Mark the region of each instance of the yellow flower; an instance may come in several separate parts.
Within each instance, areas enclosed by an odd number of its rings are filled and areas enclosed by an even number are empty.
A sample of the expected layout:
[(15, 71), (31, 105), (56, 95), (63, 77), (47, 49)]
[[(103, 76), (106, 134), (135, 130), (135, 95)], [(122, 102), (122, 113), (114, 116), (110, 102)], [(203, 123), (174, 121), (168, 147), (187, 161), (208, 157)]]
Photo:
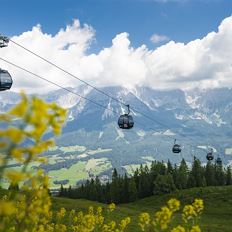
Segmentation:
[(146, 226), (150, 223), (150, 215), (147, 213), (143, 213), (139, 215), (139, 221), (138, 225), (139, 225), (142, 231), (145, 231)]
[(8, 128), (5, 132), (4, 135), (8, 137), (12, 142), (16, 143), (20, 143), (24, 137), (24, 132), (21, 130), (16, 128), (10, 127), (12, 128)]
[(194, 203), (192, 204), (194, 208), (194, 209), (198, 214), (201, 213), (201, 212), (204, 208), (204, 204), (202, 199), (195, 199)]
[(167, 202), (169, 209), (173, 212), (174, 212), (178, 210), (179, 210), (180, 206), (180, 201), (179, 201), (175, 199), (171, 199)]
[(0, 216), (7, 216), (11, 215), (15, 212), (15, 208), (13, 203), (9, 201), (5, 200), (0, 200)]
[(108, 208), (110, 212), (114, 211), (116, 207), (117, 206), (113, 203), (112, 203), (108, 205)]
[(22, 93), (21, 95), (22, 99), (20, 103), (15, 106), (15, 107), (10, 110), (9, 114), (19, 117), (23, 117), (26, 113), (28, 105), (28, 100), (25, 94)]
[(167, 206), (161, 208), (161, 211), (159, 211), (155, 214), (155, 218), (157, 225), (159, 225), (161, 229), (162, 230), (166, 229), (168, 226), (168, 225), (170, 222), (172, 216), (172, 212)]
[(196, 226), (192, 226), (191, 230), (189, 231), (192, 232), (201, 232), (201, 230), (199, 226), (197, 224)]
[(20, 162), (23, 161), (23, 150), (18, 148), (16, 148), (12, 150), (10, 154), (11, 154), (11, 157), (16, 159), (16, 160)]
[(186, 222), (191, 219), (192, 219), (197, 216), (197, 214), (193, 206), (191, 205), (186, 205), (183, 210), (182, 217), (185, 222)]
[(121, 221), (120, 226), (119, 224), (120, 230), (120, 231), (124, 231), (127, 226), (130, 222), (130, 217), (128, 217), (122, 220)]
[(17, 184), (25, 178), (25, 174), (21, 172), (17, 171), (8, 171), (6, 174), (7, 179), (8, 177), (9, 182), (13, 184), (13, 185)]
[(171, 232), (185, 232), (186, 231), (185, 228), (179, 225), (179, 226), (176, 227), (171, 230)]

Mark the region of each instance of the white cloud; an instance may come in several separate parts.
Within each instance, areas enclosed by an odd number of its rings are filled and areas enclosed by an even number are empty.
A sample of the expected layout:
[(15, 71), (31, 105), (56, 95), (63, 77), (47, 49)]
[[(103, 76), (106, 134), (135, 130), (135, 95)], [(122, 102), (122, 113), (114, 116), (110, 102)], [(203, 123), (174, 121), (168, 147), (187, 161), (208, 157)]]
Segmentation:
[[(92, 27), (85, 25), (81, 26), (79, 20), (74, 20), (72, 25), (68, 25), (65, 29), (60, 29), (58, 33), (53, 36), (49, 34), (43, 33), (40, 25), (34, 26), (31, 31), (25, 32), (18, 36), (13, 36), (11, 39), (16, 42), (37, 53), (67, 70), (77, 75), (81, 75), (78, 67), (81, 59), (85, 57), (85, 53), (94, 39), (94, 35), (95, 33)], [(8, 47), (0, 50), (0, 57), (10, 61), (48, 79), (66, 87), (79, 84), (76, 80), (71, 78), (55, 68), (22, 49), (10, 42)], [(4, 63), (5, 62), (0, 62), (0, 67), (8, 69), (14, 78), (13, 90), (23, 89), (29, 92), (41, 92), (56, 88), (50, 84), (36, 78), (22, 71)]]
[(164, 35), (154, 34), (153, 34), (150, 39), (152, 43), (156, 44), (157, 43), (168, 41), (170, 39), (168, 37)]
[[(128, 87), (141, 86), (147, 86), (158, 89), (173, 88), (188, 88), (195, 87), (210, 88), (227, 86), (232, 88), (232, 17), (227, 17), (220, 25), (217, 32), (212, 32), (208, 34), (203, 38), (192, 41), (186, 44), (172, 41), (153, 50), (149, 50), (145, 45), (135, 48), (131, 46), (128, 33), (124, 33), (118, 34), (112, 41), (112, 46), (102, 49), (98, 54), (87, 54), (86, 52), (94, 38), (94, 29), (87, 25), (81, 26), (77, 19), (74, 23), (61, 30), (54, 36), (44, 33), (39, 25), (32, 28), (32, 30), (13, 37), (12, 39), (47, 58), (72, 73), (94, 85), (100, 86), (119, 85)], [(10, 43), (8, 48), (0, 49), (0, 56), (9, 60), (53, 81), (64, 86), (76, 86), (81, 83), (74, 79), (26, 52)], [(0, 61), (0, 66), (9, 70), (12, 74), (14, 78), (14, 85), (13, 90), (25, 89), (32, 92), (36, 92), (50, 90), (53, 86), (35, 78)]]

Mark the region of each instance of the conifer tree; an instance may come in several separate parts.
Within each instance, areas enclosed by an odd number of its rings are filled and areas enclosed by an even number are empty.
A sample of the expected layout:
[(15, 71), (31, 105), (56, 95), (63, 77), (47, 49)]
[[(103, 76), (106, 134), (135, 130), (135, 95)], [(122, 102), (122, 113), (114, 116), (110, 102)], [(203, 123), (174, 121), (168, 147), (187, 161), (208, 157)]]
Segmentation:
[(215, 174), (215, 168), (210, 161), (208, 161), (205, 169), (205, 177), (207, 186), (214, 186), (216, 185)]
[(119, 190), (120, 192), (119, 185), (119, 178), (117, 172), (117, 170), (115, 169), (113, 170), (112, 179), (112, 183), (110, 185), (110, 190), (111, 202), (116, 203), (116, 204), (120, 202), (120, 194)]
[(170, 193), (174, 191), (176, 189), (173, 179), (172, 175), (168, 174), (164, 174), (166, 175), (158, 175), (154, 183), (154, 194)]
[(168, 158), (167, 167), (167, 173), (173, 175), (173, 171), (174, 171), (173, 167), (169, 159)]
[(221, 164), (219, 164), (215, 163), (215, 177), (217, 185), (221, 186), (225, 185), (226, 179), (226, 177), (223, 169), (223, 165)]
[(176, 188), (180, 189), (184, 189), (187, 188), (188, 176), (188, 167), (184, 159), (183, 158), (180, 164), (179, 168), (177, 168), (176, 173), (175, 180), (175, 184)]
[(226, 170), (226, 185), (232, 185), (232, 179), (231, 168), (229, 165)]
[(191, 188), (192, 187), (201, 187), (206, 186), (206, 182), (204, 174), (204, 170), (201, 164), (200, 160), (194, 157), (193, 165), (192, 166), (192, 170), (191, 170), (189, 175), (188, 182), (187, 186)]
[(137, 195), (138, 195), (135, 182), (134, 178), (131, 178), (129, 181), (129, 202), (133, 202), (133, 201), (137, 200)]

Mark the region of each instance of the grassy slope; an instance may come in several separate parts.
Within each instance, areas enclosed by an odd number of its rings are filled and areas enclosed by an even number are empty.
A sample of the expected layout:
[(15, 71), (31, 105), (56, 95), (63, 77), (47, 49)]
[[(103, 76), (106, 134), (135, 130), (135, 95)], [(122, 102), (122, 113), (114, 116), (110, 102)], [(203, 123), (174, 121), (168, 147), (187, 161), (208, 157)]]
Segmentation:
[[(196, 188), (185, 190), (170, 194), (159, 196), (154, 196), (128, 204), (122, 204), (118, 206), (116, 211), (110, 216), (112, 220), (118, 220), (129, 215), (132, 219), (132, 223), (129, 227), (127, 231), (138, 231), (136, 223), (139, 213), (144, 212), (148, 212), (152, 214), (165, 204), (166, 201), (171, 198), (176, 198), (181, 200), (182, 205), (185, 204), (191, 203), (194, 198), (200, 198), (204, 199), (205, 207), (204, 212), (202, 216), (201, 223), (203, 231), (212, 232), (232, 232), (232, 186), (228, 186), (224, 187), (218, 187)], [(60, 198), (53, 198), (53, 210), (56, 210), (61, 207), (64, 207), (68, 210), (72, 209), (81, 210), (85, 210), (89, 206), (96, 206), (100, 205), (104, 207), (106, 205), (98, 203), (85, 200), (76, 200)], [(180, 219), (180, 214), (177, 218), (177, 224)]]

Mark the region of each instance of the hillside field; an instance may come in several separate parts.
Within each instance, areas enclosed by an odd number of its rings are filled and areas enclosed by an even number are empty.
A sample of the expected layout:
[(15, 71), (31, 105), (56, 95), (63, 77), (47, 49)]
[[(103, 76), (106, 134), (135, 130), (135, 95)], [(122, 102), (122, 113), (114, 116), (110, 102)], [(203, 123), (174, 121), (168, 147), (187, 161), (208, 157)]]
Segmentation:
[[(142, 212), (146, 212), (151, 213), (151, 215), (164, 205), (167, 200), (171, 198), (176, 198), (180, 200), (182, 205), (191, 203), (194, 198), (200, 198), (204, 200), (205, 208), (201, 218), (201, 224), (203, 231), (212, 232), (232, 232), (232, 186), (227, 186), (223, 187), (214, 187), (196, 188), (180, 191), (170, 194), (158, 196), (154, 196), (137, 201), (132, 203), (126, 204), (122, 204), (118, 205), (116, 210), (108, 217), (113, 220), (118, 220), (124, 218), (122, 217), (131, 216), (132, 222), (126, 231), (130, 232), (140, 231), (138, 226), (137, 228), (137, 221), (138, 215)], [(99, 206), (106, 207), (106, 205), (99, 203), (81, 199), (75, 200), (56, 197), (52, 199), (53, 203), (53, 211), (57, 211), (61, 206), (69, 210), (73, 209), (78, 210), (86, 210), (90, 206)], [(180, 213), (177, 218), (176, 223), (180, 220)]]
[[(175, 193), (149, 197), (132, 203), (126, 204), (122, 204), (118, 205), (115, 211), (109, 215), (109, 219), (118, 221), (127, 216), (131, 217), (132, 221), (127, 230), (125, 231), (131, 232), (140, 231), (137, 223), (138, 215), (143, 212), (147, 212), (152, 215), (171, 198), (176, 198), (180, 200), (182, 206), (190, 203), (196, 198), (200, 198), (204, 200), (204, 204), (205, 206), (203, 214), (202, 213), (200, 224), (203, 232), (232, 232), (232, 186), (226, 186), (222, 187), (216, 187), (194, 188), (176, 192)], [(55, 212), (62, 207), (69, 211), (69, 210), (74, 209), (77, 211), (86, 211), (89, 206), (97, 207), (98, 206), (107, 207), (107, 205), (100, 203), (86, 200), (82, 199), (69, 199), (65, 198), (53, 197), (52, 200), (52, 208), (53, 212)], [(0, 198), (8, 192), (5, 190), (0, 190)], [(179, 214), (176, 221), (177, 225), (181, 215)]]

